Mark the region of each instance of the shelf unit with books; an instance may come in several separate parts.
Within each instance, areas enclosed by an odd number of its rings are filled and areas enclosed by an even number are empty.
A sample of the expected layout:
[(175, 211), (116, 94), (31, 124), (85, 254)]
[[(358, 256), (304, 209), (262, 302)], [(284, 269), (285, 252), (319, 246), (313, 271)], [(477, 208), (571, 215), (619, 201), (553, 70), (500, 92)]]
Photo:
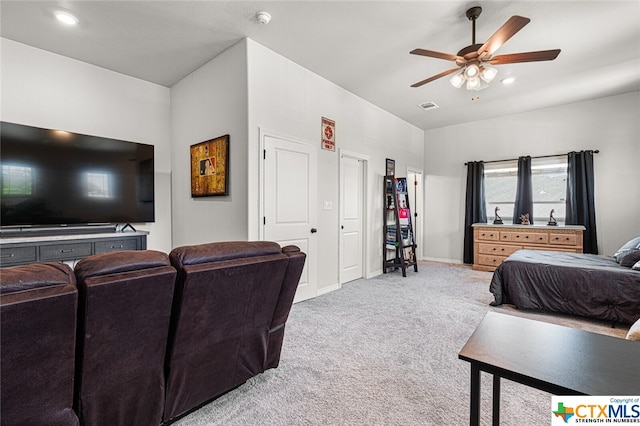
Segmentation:
[(414, 272), (419, 271), (415, 254), (416, 247), (412, 224), (406, 178), (396, 178), (392, 176), (384, 176), (384, 190), (383, 253), (383, 273), (387, 273), (387, 269), (401, 269), (403, 277), (406, 277), (406, 269), (413, 266)]

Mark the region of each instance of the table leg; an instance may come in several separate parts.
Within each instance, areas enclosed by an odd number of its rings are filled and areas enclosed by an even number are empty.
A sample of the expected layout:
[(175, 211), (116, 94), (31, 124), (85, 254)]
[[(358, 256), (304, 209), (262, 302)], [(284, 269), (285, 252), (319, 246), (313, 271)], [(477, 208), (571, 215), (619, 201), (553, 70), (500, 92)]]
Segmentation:
[(480, 422), (480, 369), (476, 364), (472, 362), (471, 365), (471, 372), (470, 395), (470, 426), (479, 426)]
[(493, 426), (499, 426), (500, 420), (500, 376), (494, 374), (493, 377), (493, 423), (492, 421)]

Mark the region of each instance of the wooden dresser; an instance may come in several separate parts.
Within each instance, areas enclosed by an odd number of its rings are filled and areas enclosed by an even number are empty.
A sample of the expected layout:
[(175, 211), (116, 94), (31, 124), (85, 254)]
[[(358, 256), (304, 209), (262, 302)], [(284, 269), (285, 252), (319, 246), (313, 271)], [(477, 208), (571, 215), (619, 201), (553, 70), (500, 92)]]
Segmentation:
[(493, 271), (507, 256), (520, 249), (547, 250), (582, 253), (584, 226), (551, 226), (529, 225), (497, 225), (476, 223), (472, 225), (474, 230), (474, 260), (473, 269), (487, 271)]

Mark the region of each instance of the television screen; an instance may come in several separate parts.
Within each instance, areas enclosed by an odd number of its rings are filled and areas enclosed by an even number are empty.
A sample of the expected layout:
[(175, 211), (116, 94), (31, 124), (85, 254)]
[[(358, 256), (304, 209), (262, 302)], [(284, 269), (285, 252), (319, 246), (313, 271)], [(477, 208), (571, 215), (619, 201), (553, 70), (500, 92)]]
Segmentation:
[(154, 221), (154, 146), (151, 145), (34, 127), (5, 122), (0, 122), (0, 161), (2, 172), (0, 180), (1, 194), (1, 223), (2, 227), (15, 226), (64, 225), (110, 223), (138, 223)]

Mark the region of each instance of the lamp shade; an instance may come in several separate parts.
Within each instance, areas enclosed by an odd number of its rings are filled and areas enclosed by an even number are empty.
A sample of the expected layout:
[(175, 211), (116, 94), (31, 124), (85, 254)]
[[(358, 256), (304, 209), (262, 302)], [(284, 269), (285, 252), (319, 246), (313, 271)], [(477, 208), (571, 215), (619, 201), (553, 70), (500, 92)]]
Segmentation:
[(486, 65), (485, 65), (481, 67), (480, 72), (480, 76), (484, 81), (488, 83), (492, 81), (497, 74), (497, 69)]
[(477, 77), (480, 71), (479, 67), (475, 64), (470, 64), (469, 66), (468, 64), (464, 71), (464, 74), (467, 80)]
[(477, 90), (481, 87), (481, 83), (480, 79), (476, 77), (477, 78), (473, 78), (467, 79), (466, 89), (469, 90)]
[(465, 83), (465, 78), (462, 72), (456, 74), (450, 79), (450, 83), (456, 88), (461, 88), (464, 83)]

